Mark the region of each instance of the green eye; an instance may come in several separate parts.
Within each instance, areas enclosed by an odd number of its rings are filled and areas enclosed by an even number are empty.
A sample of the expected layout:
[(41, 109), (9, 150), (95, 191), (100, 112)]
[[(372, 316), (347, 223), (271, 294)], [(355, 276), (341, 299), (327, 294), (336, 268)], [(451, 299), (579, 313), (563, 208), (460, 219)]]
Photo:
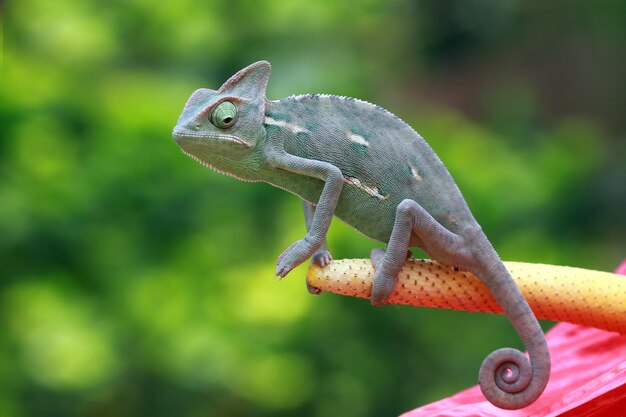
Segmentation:
[(233, 103), (228, 101), (224, 101), (214, 108), (210, 116), (210, 120), (213, 125), (221, 129), (225, 129), (229, 128), (234, 125), (237, 119), (237, 107)]

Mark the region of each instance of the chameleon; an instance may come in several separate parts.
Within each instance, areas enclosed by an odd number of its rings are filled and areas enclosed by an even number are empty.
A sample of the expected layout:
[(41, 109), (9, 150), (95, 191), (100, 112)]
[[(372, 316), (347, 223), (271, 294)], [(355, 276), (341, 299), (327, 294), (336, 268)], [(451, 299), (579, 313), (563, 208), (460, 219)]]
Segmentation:
[[(433, 259), (443, 264), (471, 272), (482, 281), (508, 316), (528, 352), (528, 357), (515, 348), (501, 348), (488, 355), (481, 365), (478, 378), (483, 394), (495, 406), (505, 409), (519, 409), (531, 404), (541, 395), (549, 379), (550, 355), (544, 334), (530, 307), (470, 210), (453, 178), (430, 146), (414, 129), (391, 112), (362, 100), (340, 96), (320, 94), (295, 95), (279, 100), (268, 100), (265, 95), (272, 67), (267, 61), (258, 61), (232, 75), (218, 90), (199, 88), (191, 94), (171, 134), (183, 153), (215, 171), (249, 182), (265, 182), (294, 194), (302, 200), (307, 231), (304, 237), (288, 246), (277, 258), (276, 275), (283, 278), (294, 268), (309, 259), (323, 267), (333, 261), (325, 240), (333, 215), (368, 237), (386, 244), (386, 249), (374, 249), (370, 255), (375, 271), (370, 300), (374, 306), (386, 304), (411, 247), (420, 248)], [(308, 284), (310, 293), (319, 293), (318, 289)]]

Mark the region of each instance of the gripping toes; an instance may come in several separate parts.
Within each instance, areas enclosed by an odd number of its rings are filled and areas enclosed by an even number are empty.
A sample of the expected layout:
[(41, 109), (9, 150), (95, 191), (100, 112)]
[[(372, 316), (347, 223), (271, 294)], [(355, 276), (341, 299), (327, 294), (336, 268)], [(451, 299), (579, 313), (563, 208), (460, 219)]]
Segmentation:
[(330, 252), (327, 250), (319, 250), (313, 255), (312, 260), (312, 262), (320, 266), (320, 267), (324, 267), (329, 264), (332, 260), (332, 256)]

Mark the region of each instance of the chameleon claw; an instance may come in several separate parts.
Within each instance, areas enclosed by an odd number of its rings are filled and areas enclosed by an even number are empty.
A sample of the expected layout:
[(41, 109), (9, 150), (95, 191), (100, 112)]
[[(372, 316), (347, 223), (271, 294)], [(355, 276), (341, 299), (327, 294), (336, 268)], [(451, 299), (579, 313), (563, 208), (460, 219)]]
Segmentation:
[(276, 270), (275, 275), (279, 277), (279, 279), (282, 279), (288, 274), (289, 270), (289, 269), (284, 266), (281, 266), (279, 265)]
[(276, 275), (280, 275), (282, 277), (286, 276), (290, 271), (312, 256), (314, 250), (306, 240), (302, 239), (293, 243), (281, 253), (277, 260), (277, 264)]

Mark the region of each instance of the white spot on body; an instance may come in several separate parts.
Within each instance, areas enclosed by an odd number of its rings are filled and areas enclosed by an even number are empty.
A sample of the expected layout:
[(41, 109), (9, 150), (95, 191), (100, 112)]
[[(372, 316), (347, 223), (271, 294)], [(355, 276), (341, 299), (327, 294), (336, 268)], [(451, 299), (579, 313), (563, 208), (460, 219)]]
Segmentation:
[(415, 167), (411, 166), (410, 165), (412, 175), (415, 180), (420, 181), (423, 179), (419, 174), (417, 169)]
[(350, 132), (348, 132), (348, 136), (349, 140), (357, 144), (369, 147), (370, 145), (365, 138), (357, 134)]
[(362, 190), (368, 194), (380, 200), (386, 199), (388, 197), (381, 195), (377, 187), (373, 187), (363, 184), (358, 178), (352, 177), (345, 177), (345, 183), (353, 185)]
[(295, 134), (300, 133), (311, 133), (306, 129), (301, 127), (283, 120), (276, 120), (269, 117), (265, 117), (264, 124), (277, 126), (285, 129), (289, 130)]

